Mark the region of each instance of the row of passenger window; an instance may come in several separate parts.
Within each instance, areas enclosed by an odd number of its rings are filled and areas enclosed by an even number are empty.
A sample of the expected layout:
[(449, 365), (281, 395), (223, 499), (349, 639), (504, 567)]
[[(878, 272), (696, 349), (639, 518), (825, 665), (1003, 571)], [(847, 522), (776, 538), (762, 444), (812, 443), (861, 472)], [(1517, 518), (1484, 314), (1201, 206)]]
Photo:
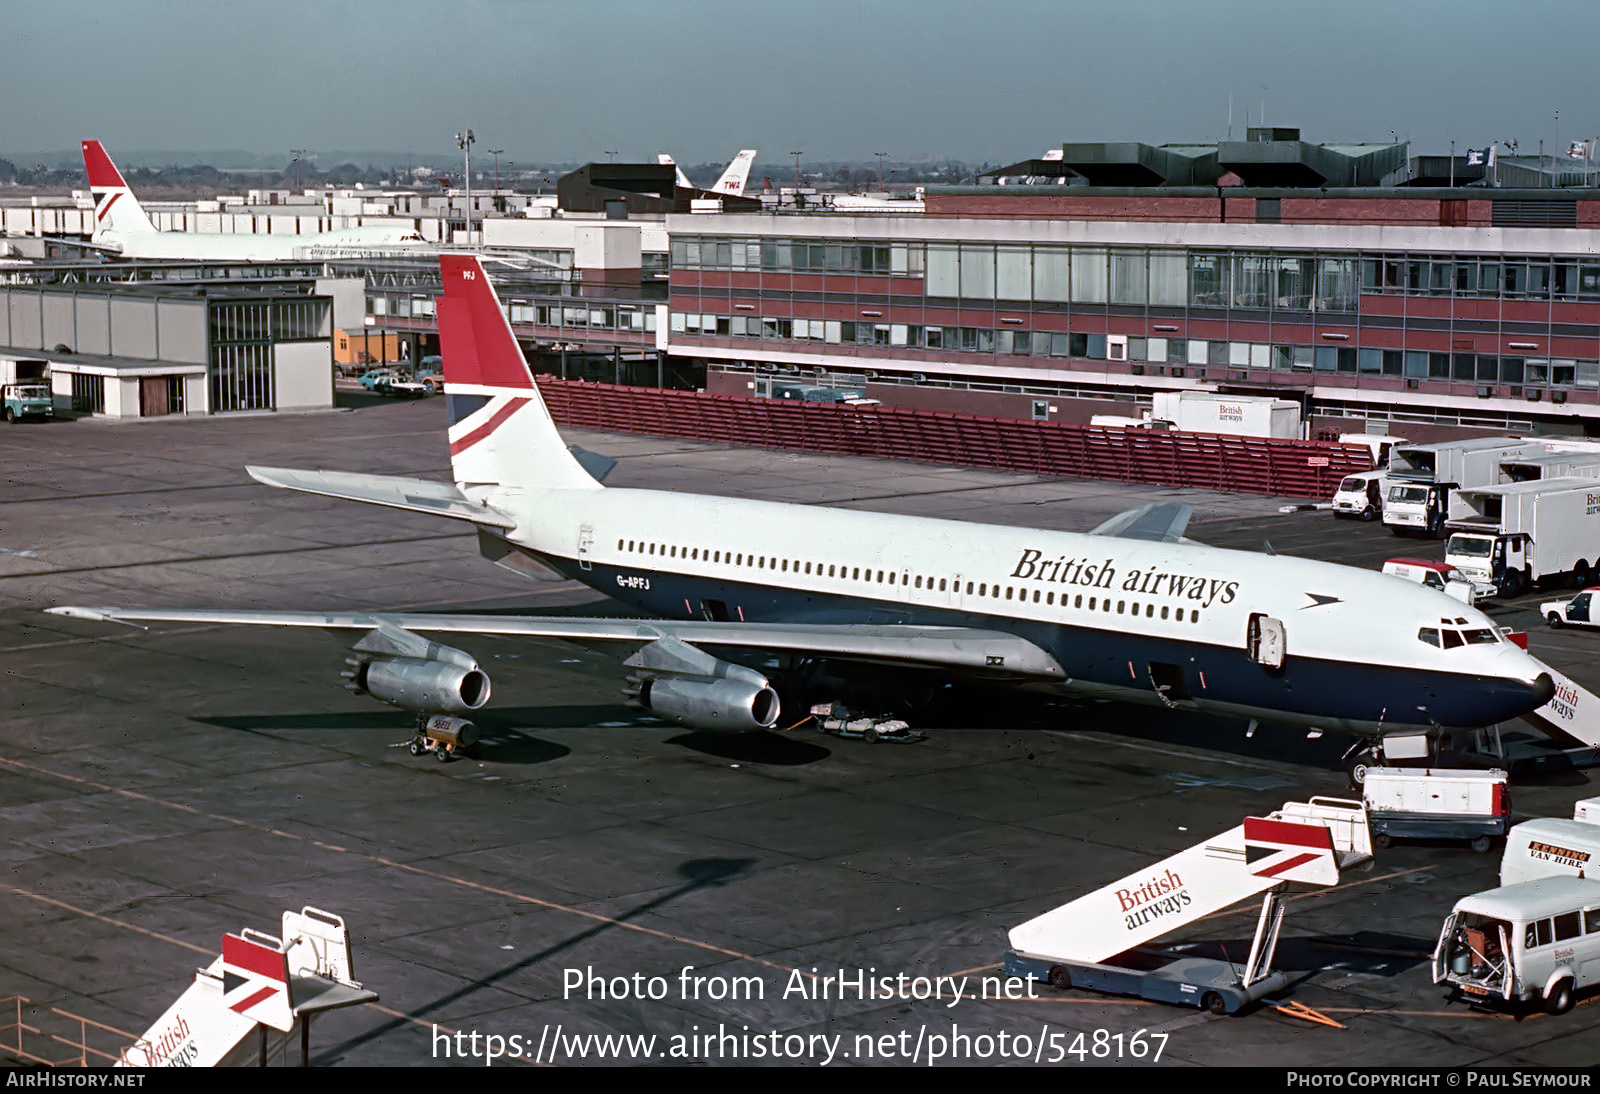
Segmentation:
[[(767, 556), (618, 539), (617, 550), (629, 553), (748, 567), (756, 569), (910, 587), (920, 590), (961, 593), (961, 581), (922, 575), (902, 575), (893, 570), (843, 566)], [(1093, 595), (1063, 593), (1059, 597), (1060, 607), (1138, 617), (1196, 623), (1200, 622), (1200, 611), (1192, 608), (1161, 606)], [(1056, 590), (1033, 589), (967, 580), (965, 584), (965, 596), (1057, 606)]]

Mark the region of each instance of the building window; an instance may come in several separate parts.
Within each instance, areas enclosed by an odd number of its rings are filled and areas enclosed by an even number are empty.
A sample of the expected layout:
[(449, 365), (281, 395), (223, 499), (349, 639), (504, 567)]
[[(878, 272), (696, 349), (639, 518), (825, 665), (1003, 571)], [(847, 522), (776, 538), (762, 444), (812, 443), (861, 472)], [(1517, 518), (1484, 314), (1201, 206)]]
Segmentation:
[(71, 408), (74, 412), (94, 414), (104, 413), (104, 380), (103, 376), (73, 373), (71, 377), (72, 390), (71, 395)]

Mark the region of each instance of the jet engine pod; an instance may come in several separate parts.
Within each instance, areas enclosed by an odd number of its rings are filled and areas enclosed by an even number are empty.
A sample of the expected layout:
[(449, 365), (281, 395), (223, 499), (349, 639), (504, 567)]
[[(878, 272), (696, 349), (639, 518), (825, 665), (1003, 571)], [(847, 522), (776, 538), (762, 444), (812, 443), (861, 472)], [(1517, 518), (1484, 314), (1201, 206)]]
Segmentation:
[(488, 701), (491, 688), (489, 679), (482, 669), (435, 661), (394, 658), (370, 661), (357, 665), (351, 677), (352, 686), (391, 704), (417, 712), (455, 714), (478, 710)]
[(646, 679), (640, 687), (639, 700), (653, 712), (691, 728), (730, 731), (769, 729), (778, 722), (780, 702), (776, 691), (766, 682), (732, 678), (655, 677)]

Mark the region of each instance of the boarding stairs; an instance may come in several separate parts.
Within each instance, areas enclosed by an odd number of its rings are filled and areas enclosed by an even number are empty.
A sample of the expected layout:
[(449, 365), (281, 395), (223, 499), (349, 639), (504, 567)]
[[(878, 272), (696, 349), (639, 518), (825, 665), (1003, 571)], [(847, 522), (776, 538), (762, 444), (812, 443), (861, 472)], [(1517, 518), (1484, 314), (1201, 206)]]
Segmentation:
[(1523, 718), (1545, 733), (1552, 733), (1559, 738), (1569, 738), (1588, 748), (1600, 748), (1600, 697), (1549, 665), (1541, 663), (1555, 684), (1555, 696), (1547, 703)]
[(1309, 802), (1290, 802), (1265, 817), (1247, 817), (1243, 823), (1016, 926), (1007, 935), (1014, 952), (1089, 965), (1106, 961), (1243, 900), (1267, 892), (1250, 962), (1252, 969), (1269, 965), (1283, 909), (1272, 892), (1289, 881), (1326, 887), (1337, 884), (1340, 870), (1371, 859), (1371, 837), (1362, 803), (1314, 796)]
[(117, 1067), (205, 1067), (259, 1065), (283, 1053), (298, 1033), (302, 1066), (308, 1061), (310, 1020), (318, 1013), (377, 1000), (377, 995), (353, 979), (348, 935), (342, 918), (308, 906), (299, 912), (284, 912), (281, 938), (248, 929), (223, 936), (222, 952), (208, 967), (197, 970), (192, 984), (141, 1038), (122, 1051)]

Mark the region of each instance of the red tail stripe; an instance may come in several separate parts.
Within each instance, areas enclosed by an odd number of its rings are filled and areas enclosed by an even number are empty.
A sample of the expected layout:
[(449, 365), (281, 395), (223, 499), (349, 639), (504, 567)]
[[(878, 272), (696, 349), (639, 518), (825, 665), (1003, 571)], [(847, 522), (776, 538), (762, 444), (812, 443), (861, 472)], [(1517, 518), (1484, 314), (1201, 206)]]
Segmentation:
[(122, 192), (118, 192), (110, 195), (110, 196), (98, 213), (96, 218), (97, 222), (103, 220), (108, 214), (113, 204), (122, 196)]
[(125, 182), (98, 140), (88, 140), (83, 142), (82, 147), (90, 188), (101, 189), (116, 187), (125, 188)]
[(453, 458), (489, 436), (506, 420), (531, 399), (519, 397), (510, 400), (492, 415), (487, 422), (450, 444), (450, 453)]
[(1244, 837), (1247, 842), (1306, 847), (1326, 851), (1332, 851), (1331, 832), (1326, 826), (1302, 824), (1266, 818), (1248, 817), (1244, 821)]
[(1318, 854), (1310, 853), (1303, 853), (1271, 867), (1253, 871), (1256, 876), (1269, 877), (1274, 877), (1318, 858)]
[(230, 1009), (242, 1014), (249, 1010), (266, 999), (277, 993), (280, 989), (272, 987), (264, 987), (246, 999), (233, 1005)]

